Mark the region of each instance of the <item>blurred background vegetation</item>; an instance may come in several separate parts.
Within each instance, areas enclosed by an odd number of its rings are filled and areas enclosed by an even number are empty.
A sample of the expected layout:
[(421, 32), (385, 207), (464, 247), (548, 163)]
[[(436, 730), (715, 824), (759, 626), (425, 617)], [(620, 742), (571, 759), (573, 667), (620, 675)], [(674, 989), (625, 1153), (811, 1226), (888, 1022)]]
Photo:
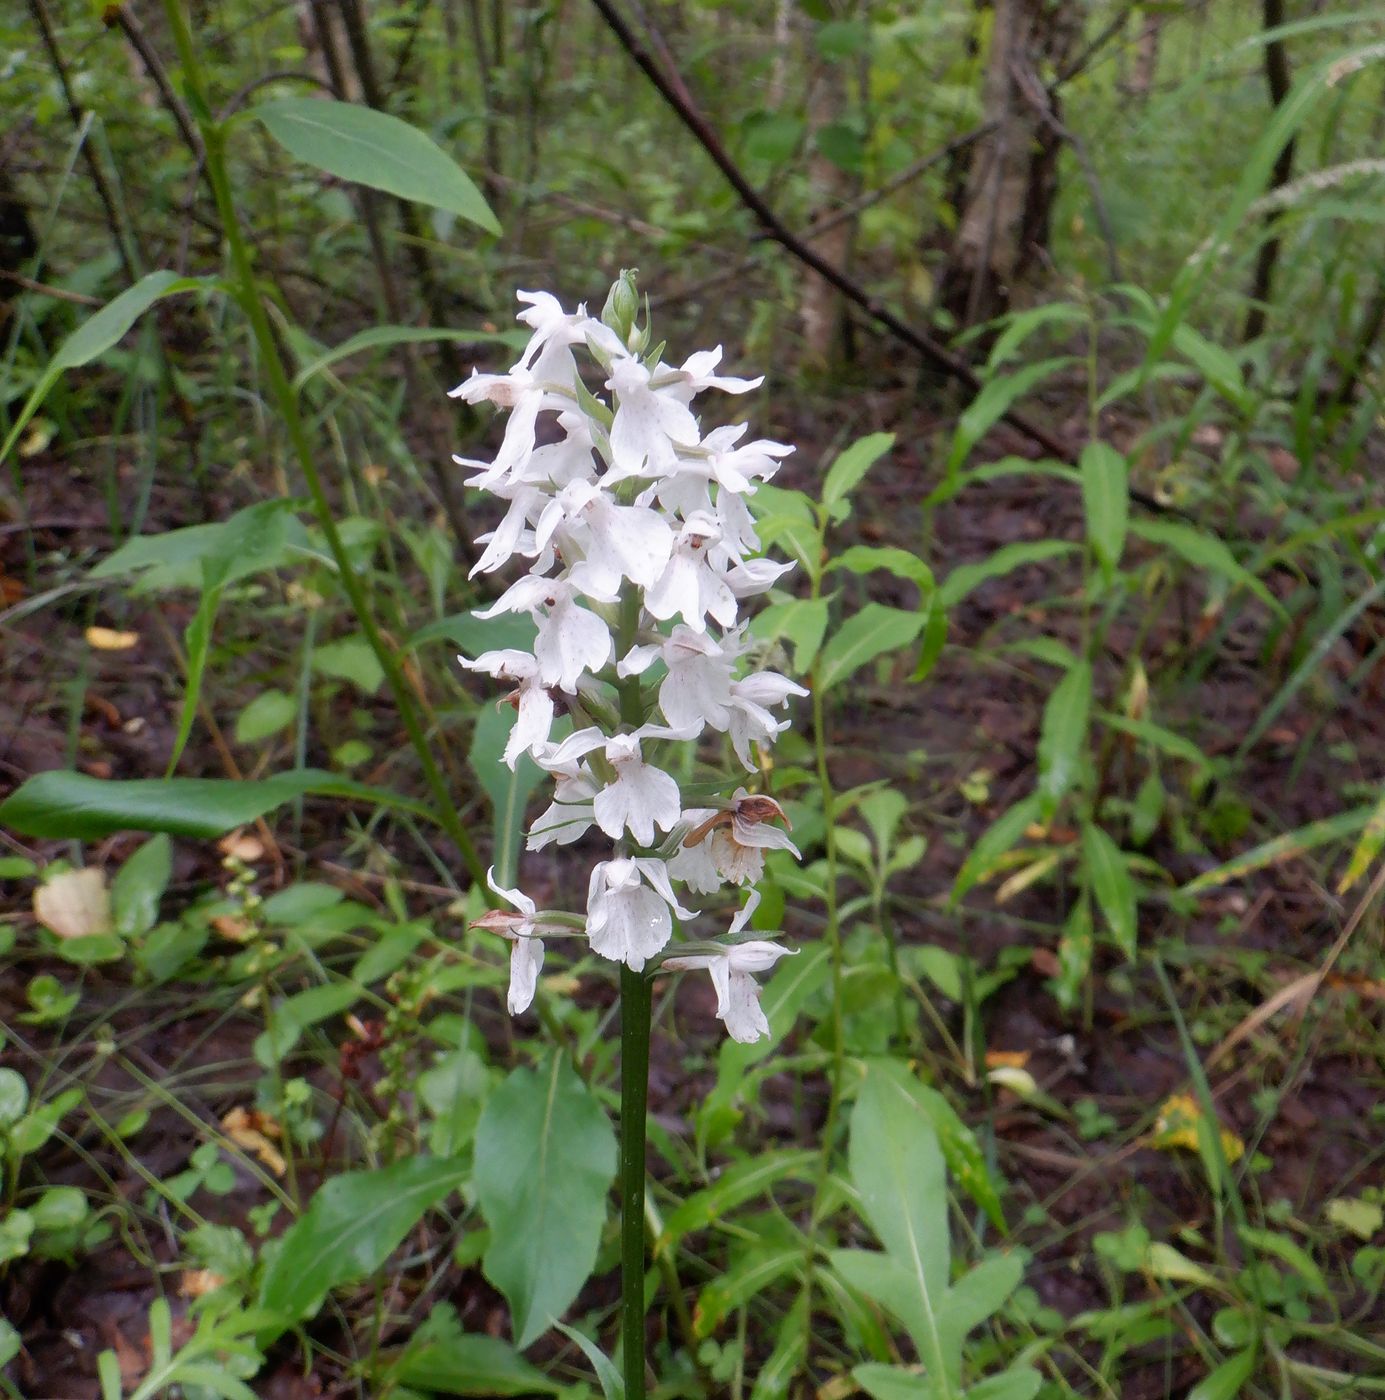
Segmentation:
[[(962, 1262), (1021, 1258), (1025, 1282), (955, 1338), (974, 1397), (1064, 1396), (1351, 1396), (1385, 1390), (1381, 1134), (1385, 441), (1385, 14), (1321, 0), (408, 0), (201, 0), (187, 9), (208, 110), (182, 67), (165, 5), (15, 0), (0, 15), (0, 442), (0, 787), (66, 771), (100, 783), (165, 774), (281, 783), (218, 847), (196, 812), (143, 844), (110, 816), (6, 804), (0, 1097), (3, 1386), (18, 1396), (264, 1394), (593, 1393), (588, 1336), (612, 1337), (614, 1231), (570, 1316), (584, 1329), (515, 1353), (485, 1256), (500, 1214), (474, 1190), (475, 1157), (497, 1152), (495, 1103), (524, 1106), (530, 1063), (561, 1065), (573, 1123), (600, 1136), (614, 1065), (601, 979), (555, 975), (540, 1031), (504, 1017), (500, 954), (464, 924), (482, 908), (477, 868), (512, 869), (537, 772), (499, 773), (505, 723), (452, 658), (496, 642), (467, 614), (493, 594), (467, 576), (473, 538), (495, 522), (451, 457), (486, 458), (502, 423), (445, 397), (468, 372), (512, 363), (517, 286), (598, 308), (621, 268), (636, 268), (670, 361), (721, 342), (728, 372), (767, 375), (752, 428), (798, 450), (758, 503), (764, 536), (803, 564), (756, 631), (823, 694), (760, 779), (790, 810), (806, 868), (771, 859), (759, 927), (847, 950), (843, 977), (804, 956), (765, 993), (776, 1043), (768, 1060), (722, 1045), (696, 992), (659, 992), (651, 1236), (665, 1241), (650, 1324), (662, 1394), (925, 1396), (913, 1345), (827, 1258), (881, 1223), (856, 1209), (829, 1050), (916, 1071), (952, 1185), (929, 1220)], [(331, 99), (406, 120), (470, 174), (501, 231), (305, 163), (257, 112), (283, 99)], [(208, 132), (217, 142), (325, 497), (316, 504), (246, 306), (209, 176)], [(297, 1285), (273, 1253), (290, 1220), (300, 1254), (332, 1239), (411, 1172), (433, 1171), (418, 1212)], [(156, 270), (196, 279), (83, 357), (71, 349), (94, 313)], [(530, 889), (553, 904), (581, 900), (575, 873), (550, 855), (525, 858)], [(850, 667), (825, 666), (823, 637), (879, 629)], [(81, 865), (98, 872), (74, 907), (41, 896)], [(306, 1206), (324, 1180), (347, 1182), (334, 1210)]]

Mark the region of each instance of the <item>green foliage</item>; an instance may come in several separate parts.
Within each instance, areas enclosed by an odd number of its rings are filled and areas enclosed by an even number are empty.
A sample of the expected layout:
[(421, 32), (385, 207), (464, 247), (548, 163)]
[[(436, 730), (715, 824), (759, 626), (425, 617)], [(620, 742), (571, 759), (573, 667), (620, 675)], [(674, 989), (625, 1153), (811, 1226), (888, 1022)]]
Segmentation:
[[(851, 209), (848, 268), (874, 303), (971, 359), (981, 389), (952, 396), (852, 312), (852, 362), (799, 363), (802, 276), (684, 139), (592, 10), (502, 6), (459, 47), (445, 6), (370, 14), (380, 110), (291, 88), (321, 57), (287, 12), (253, 15), (231, 0), (198, 14), (204, 93), (162, 23), (144, 23), (156, 70), (75, 9), (51, 15), (82, 122), (76, 136), (46, 48), (0, 20), (15, 158), (0, 193), (41, 245), (5, 263), (0, 590), (8, 653), (0, 945), (11, 971), (0, 1094), (6, 1277), (80, 1278), (118, 1252), (161, 1298), (96, 1365), (104, 1395), (249, 1396), (285, 1366), (327, 1389), (406, 1395), (621, 1394), (614, 1350), (610, 1006), (597, 980), (554, 939), (532, 1023), (500, 1021), (504, 952), (458, 868), (537, 877), (571, 908), (565, 863), (520, 854), (541, 772), (497, 763), (510, 724), (451, 659), (533, 641), (528, 617), (472, 618), (487, 592), (452, 540), (476, 504), (447, 455), (478, 456), (490, 423), (437, 417), (457, 377), (515, 357), (511, 281), (592, 297), (591, 269), (639, 260), (660, 317), (704, 318), (745, 366), (771, 369), (777, 397), (764, 431), (800, 447), (752, 502), (761, 539), (798, 562), (750, 624), (750, 640), (813, 689), (773, 765), (744, 782), (784, 803), (804, 863), (771, 852), (755, 927), (797, 946), (763, 990), (769, 1041), (707, 1046), (705, 1004), (658, 981), (647, 1330), (661, 1393), (773, 1400), (805, 1389), (992, 1400), (1126, 1393), (1156, 1364), (1195, 1398), (1361, 1389), (1378, 1367), (1381, 1190), (1358, 1147), (1380, 1125), (1350, 1066), (1379, 1059), (1371, 937), (1385, 819), (1370, 731), (1379, 661), (1379, 326), (1378, 15), (1332, 9), (1262, 34), (1257, 6), (1047, 7), (1073, 27), (1072, 49), (1039, 62), (1069, 133), (1039, 270), (1016, 278), (1012, 313), (965, 328), (946, 286), (973, 155), (986, 158), (984, 92), (994, 35), (987, 7), (788, 7), (684, 7), (655, 45), (787, 226), (827, 250), (822, 211)], [(77, 938), (35, 919), (33, 898), (73, 862), (105, 880), (109, 921)], [(1139, 1066), (1166, 1058), (1174, 1032), (1197, 1096), (1180, 1145)], [(1090, 1169), (1114, 1175), (1131, 1223), (1073, 1235), (1070, 1212)], [(42, 1319), (0, 1325), (0, 1387), (28, 1381)], [(1343, 1174), (1281, 1201), (1302, 1139)], [(1261, 331), (1243, 335), (1256, 259), (1279, 245)], [(1272, 38), (1285, 43), (1292, 91), (1271, 110), (1261, 69)], [(1044, 1306), (1030, 1250), (1086, 1301)], [(1152, 90), (1135, 90), (1137, 34), (1159, 21)], [(1054, 430), (1064, 453), (1010, 437), (1017, 412)], [(678, 781), (689, 804), (715, 802), (703, 755)], [(1321, 1112), (1325, 1064), (1356, 1138)], [(122, 652), (82, 641), (107, 623), (135, 640)], [(221, 170), (234, 221), (203, 179)], [(1271, 173), (1292, 140), (1290, 183)]]
[(486, 1275), (510, 1301), (517, 1345), (525, 1349), (566, 1310), (593, 1268), (615, 1165), (616, 1141), (603, 1111), (560, 1054), (554, 1054), (540, 1072), (517, 1069), (491, 1095), (476, 1129), (474, 1186), (492, 1237), (485, 1256)]
[(439, 1204), (466, 1180), (465, 1168), (457, 1161), (417, 1157), (374, 1171), (343, 1173), (322, 1185), (305, 1212), (281, 1238), (265, 1270), (259, 1293), (259, 1307), (283, 1321), (260, 1335), (265, 1345), (284, 1327), (314, 1313), (328, 1290), (375, 1273), (425, 1213)]
[(426, 135), (395, 116), (350, 103), (315, 99), (297, 99), (258, 104), (245, 115), (256, 120), (295, 157), (333, 176), (452, 212), (497, 236), (501, 230), (495, 216), (468, 176)]

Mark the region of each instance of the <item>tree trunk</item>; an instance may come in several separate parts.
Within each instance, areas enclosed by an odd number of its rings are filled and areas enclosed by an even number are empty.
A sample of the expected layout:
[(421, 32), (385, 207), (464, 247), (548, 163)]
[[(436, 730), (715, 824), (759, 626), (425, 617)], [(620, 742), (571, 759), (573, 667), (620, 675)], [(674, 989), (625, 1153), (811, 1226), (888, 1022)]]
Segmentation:
[(989, 319), (1009, 309), (1019, 284), (1046, 256), (1053, 204), (1057, 189), (1057, 161), (1062, 139), (1055, 98), (1043, 87), (1039, 74), (1047, 67), (1061, 67), (1080, 32), (1081, 17), (1074, 5), (1054, 5), (1045, 0), (994, 0), (990, 47), (983, 87), (983, 121), (994, 129), (973, 145), (955, 245), (939, 291), (942, 305), (965, 326)]
[(1161, 34), (1164, 18), (1163, 14), (1151, 13), (1144, 17), (1137, 42), (1133, 67), (1129, 83), (1129, 90), (1132, 96), (1141, 100), (1147, 99), (1153, 87), (1157, 73)]
[[(805, 361), (820, 369), (842, 359), (844, 310), (841, 294), (815, 272), (805, 270), (799, 309)], [(819, 65), (812, 77), (807, 103), (807, 123), (810, 137), (843, 117), (847, 100), (845, 64), (829, 62)], [(831, 215), (852, 193), (852, 177), (814, 147), (808, 162), (810, 197), (809, 222)], [(855, 219), (845, 219), (810, 242), (813, 249), (835, 268), (846, 267), (854, 231)]]

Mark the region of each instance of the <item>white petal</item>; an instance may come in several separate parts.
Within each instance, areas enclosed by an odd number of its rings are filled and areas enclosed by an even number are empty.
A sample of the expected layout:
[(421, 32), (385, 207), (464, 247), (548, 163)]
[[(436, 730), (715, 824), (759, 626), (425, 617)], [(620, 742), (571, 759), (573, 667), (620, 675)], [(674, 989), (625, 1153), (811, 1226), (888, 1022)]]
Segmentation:
[(520, 937), (514, 941), (511, 952), (510, 965), (510, 980), (507, 1001), (508, 1009), (512, 1015), (520, 1014), (528, 1008), (534, 997), (538, 975), (544, 959), (544, 944), (540, 939), (533, 937)]
[(517, 889), (509, 889), (499, 886), (495, 881), (494, 866), (487, 870), (487, 883), (491, 890), (521, 912), (527, 918), (532, 919), (536, 912), (536, 906), (534, 901)]
[(729, 975), (729, 986), (721, 1016), (732, 1039), (742, 1043), (752, 1043), (770, 1034), (770, 1028), (760, 1003), (760, 989), (752, 976), (732, 970)]
[(504, 762), (513, 770), (521, 753), (531, 750), (547, 741), (554, 720), (555, 708), (552, 697), (541, 686), (529, 685), (521, 691), (517, 715), (504, 751)]
[(617, 664), (617, 675), (622, 679), (635, 675), (641, 675), (661, 656), (663, 649), (659, 644), (632, 647)]
[(627, 828), (640, 846), (653, 844), (655, 825), (666, 832), (678, 823), (681, 812), (681, 801), (677, 782), (662, 771), (637, 760), (622, 765), (617, 780), (597, 795), (593, 804), (598, 825), (612, 838), (618, 838)]
[(583, 672), (598, 672), (610, 658), (613, 648), (610, 631), (600, 618), (567, 599), (561, 599), (539, 626), (535, 652), (545, 683), (555, 684), (568, 693), (573, 693)]
[(665, 863), (654, 858), (644, 857), (638, 857), (631, 860), (641, 874), (682, 919), (690, 919), (696, 916), (696, 912), (686, 909), (679, 905), (673, 892)]
[(574, 732), (560, 743), (544, 752), (538, 760), (543, 768), (550, 769), (572, 763), (608, 743), (605, 734), (595, 725)]

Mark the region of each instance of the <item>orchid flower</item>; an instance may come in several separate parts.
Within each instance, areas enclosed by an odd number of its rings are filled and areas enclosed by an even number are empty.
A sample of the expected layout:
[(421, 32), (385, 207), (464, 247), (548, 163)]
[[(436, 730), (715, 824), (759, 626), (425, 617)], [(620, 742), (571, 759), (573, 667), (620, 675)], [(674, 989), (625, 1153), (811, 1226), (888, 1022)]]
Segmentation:
[[(707, 969), (718, 991), (718, 1014), (736, 1040), (768, 1033), (752, 973), (767, 971), (786, 950), (767, 940), (736, 941), (759, 901), (755, 891), (734, 918), (722, 950), (677, 953), (682, 923), (700, 917), (681, 891), (712, 897), (755, 884), (771, 849), (799, 855), (787, 833), (788, 818), (774, 798), (740, 788), (728, 802), (698, 806), (682, 789), (693, 755), (676, 751), (711, 734), (753, 772), (752, 746), (768, 747), (789, 722), (783, 707), (806, 691), (782, 675), (753, 669), (742, 604), (773, 587), (792, 565), (764, 558), (747, 501), (792, 450), (782, 443), (748, 437), (745, 422), (703, 430), (693, 405), (702, 392), (745, 395), (762, 380), (719, 374), (722, 348), (693, 353), (676, 366), (648, 354), (649, 327), (636, 325), (639, 303), (632, 281), (623, 273), (600, 318), (568, 311), (547, 291), (521, 291), (519, 319), (532, 333), (522, 354), (506, 374), (474, 372), (453, 395), (510, 412), (499, 451), (491, 463), (459, 457), (468, 485), (500, 501), (499, 522), (483, 535), (473, 574), (491, 574), (520, 560), (526, 570), (478, 618), (526, 612), (537, 626), (531, 650), (496, 649), (460, 664), (502, 682), (517, 713), (501, 759), (513, 769), (526, 753), (555, 781), (550, 802), (526, 834), (529, 851), (610, 840), (590, 869), (584, 915), (541, 912), (521, 890), (490, 886), (516, 912), (492, 911), (476, 923), (511, 942), (508, 1005), (515, 1014), (530, 1006), (544, 958), (543, 932), (584, 937), (591, 952), (639, 972), (666, 952), (659, 970)], [(569, 714), (576, 728), (564, 738), (554, 727)]]

